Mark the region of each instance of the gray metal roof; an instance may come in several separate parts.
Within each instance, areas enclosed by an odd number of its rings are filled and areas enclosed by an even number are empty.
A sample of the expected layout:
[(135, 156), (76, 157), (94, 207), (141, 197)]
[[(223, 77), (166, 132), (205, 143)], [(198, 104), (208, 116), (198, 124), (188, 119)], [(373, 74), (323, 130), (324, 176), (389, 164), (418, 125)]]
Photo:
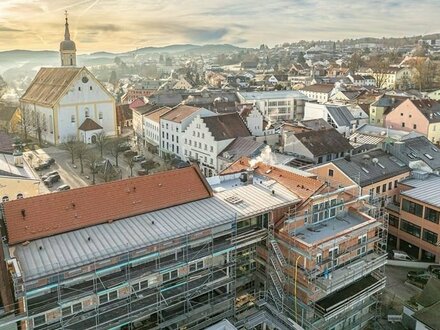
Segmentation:
[(405, 191), (401, 191), (401, 195), (409, 197), (426, 203), (436, 207), (440, 207), (440, 177), (435, 175), (429, 175), (427, 178), (422, 180), (413, 178), (405, 180), (401, 183), (410, 186), (414, 188)]
[[(108, 223), (94, 226), (32, 241), (27, 245), (17, 245), (10, 248), (11, 254), (17, 258), (27, 281), (52, 274), (65, 271), (131, 251), (144, 248), (167, 240), (217, 226), (231, 223), (235, 217), (244, 218), (277, 206), (286, 205), (298, 201), (298, 197), (286, 189), (277, 189), (276, 194), (272, 196), (271, 191), (262, 185), (256, 184), (231, 188), (215, 194), (214, 197), (185, 204)], [(242, 201), (234, 205), (225, 200), (233, 195)]]
[(371, 151), (353, 156), (349, 160), (343, 159), (333, 161), (333, 163), (351, 179), (363, 187), (400, 174), (407, 172), (410, 170), (408, 166), (396, 160), (392, 156), (379, 149)]
[(346, 106), (340, 106), (326, 105), (326, 107), (329, 113), (338, 126), (346, 126), (351, 127), (351, 123), (354, 119), (353, 115), (352, 114), (348, 109)]
[(248, 101), (253, 100), (277, 99), (291, 98), (308, 100), (308, 98), (306, 95), (298, 91), (265, 91), (261, 92), (239, 92), (239, 95), (243, 98)]

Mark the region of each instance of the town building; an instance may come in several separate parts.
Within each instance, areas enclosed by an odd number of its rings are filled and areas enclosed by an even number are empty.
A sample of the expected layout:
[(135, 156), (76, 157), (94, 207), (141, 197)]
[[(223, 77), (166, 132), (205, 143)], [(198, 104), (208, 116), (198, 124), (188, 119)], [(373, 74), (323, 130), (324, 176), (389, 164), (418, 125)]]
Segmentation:
[(317, 119), (323, 119), (339, 132), (339, 133), (347, 138), (356, 127), (357, 123), (353, 115), (347, 107), (347, 106), (328, 104), (322, 104), (316, 103), (306, 102), (304, 112), (304, 120)]
[(143, 131), (144, 142), (144, 146), (150, 146), (156, 150), (158, 150), (160, 145), (161, 137), (161, 133), (160, 118), (169, 111), (172, 109), (168, 107), (161, 107), (157, 109), (147, 113), (144, 116), (143, 121), (144, 133)]
[[(60, 47), (62, 67), (54, 68), (41, 68), (24, 94), (20, 99), (20, 115), (22, 119), (22, 126), (26, 126), (27, 132), (41, 141), (45, 141), (56, 145), (60, 144), (72, 136), (86, 143), (95, 143), (97, 133), (104, 132), (108, 136), (113, 136), (117, 134), (117, 121), (115, 99), (99, 81), (84, 67), (76, 67), (76, 48), (74, 43), (70, 38), (69, 28), (66, 16), (65, 38)], [(95, 128), (91, 131), (85, 131), (81, 129), (82, 125)], [(91, 121), (93, 125), (84, 124)]]
[(300, 88), (300, 92), (307, 96), (309, 99), (314, 100), (320, 103), (324, 103), (328, 102), (330, 98), (335, 87), (335, 85), (333, 84), (315, 84), (313, 85), (307, 86), (301, 89)]
[(386, 127), (407, 131), (415, 131), (425, 135), (432, 143), (439, 144), (440, 142), (440, 103), (436, 101), (427, 99), (417, 100), (407, 99), (390, 111), (386, 117), (385, 122)]
[(374, 102), (370, 104), (369, 112), (370, 120), (370, 124), (385, 127), (385, 119), (388, 114), (396, 107), (407, 98), (399, 98), (391, 96), (385, 95), (380, 95)]
[(141, 82), (135, 83), (134, 85), (128, 88), (126, 92), (121, 98), (121, 104), (130, 104), (135, 100), (139, 98), (148, 97), (158, 90), (161, 85), (161, 81), (157, 80), (144, 80)]
[(304, 112), (304, 107), (305, 101), (309, 99), (302, 93), (298, 91), (268, 91), (266, 92), (238, 92), (237, 95), (241, 103), (249, 103), (254, 104), (259, 111), (263, 114), (265, 120), (271, 123), (274, 122), (278, 122), (286, 120), (299, 120), (303, 118)]
[(182, 159), (190, 161), (197, 161), (202, 171), (206, 177), (216, 176), (220, 171), (223, 163), (217, 158), (237, 137), (246, 137), (251, 136), (250, 131), (238, 113), (234, 113), (208, 116), (203, 117), (198, 115), (193, 119), (185, 129), (182, 136), (182, 141), (183, 155)]
[[(136, 145), (141, 146), (146, 146), (147, 143), (146, 138), (146, 121), (145, 116), (150, 113), (160, 108), (160, 106), (153, 104), (148, 103), (143, 105), (135, 107), (136, 108), (131, 108), (132, 112), (133, 129), (134, 133), (134, 138)], [(150, 134), (155, 134), (151, 132)]]
[(21, 121), (19, 108), (17, 106), (5, 104), (0, 102), (0, 130), (9, 133), (17, 133), (21, 131)]
[(170, 328), (205, 329), (227, 318), (236, 327), (253, 328), (272, 324), (281, 329), (330, 329), (338, 327), (365, 327), (370, 320), (378, 315), (377, 300), (385, 284), (384, 267), (386, 254), (381, 248), (386, 240), (386, 224), (379, 209), (364, 202), (364, 197), (352, 192), (350, 187), (330, 186), (323, 181), (259, 162), (252, 164), (249, 159), (240, 159), (220, 176), (206, 180), (196, 166), (51, 194), (5, 202), (1, 222), (6, 238), (0, 248), (0, 291), (3, 305), (9, 316), (1, 325), (35, 329), (76, 328), (80, 329), (143, 328)]
[(160, 153), (162, 154), (166, 153), (175, 155), (181, 159), (187, 159), (187, 157), (184, 153), (185, 146), (183, 144), (183, 140), (187, 135), (185, 132), (197, 117), (214, 116), (216, 114), (204, 108), (195, 107), (181, 104), (164, 113), (160, 118)]
[(281, 141), (284, 153), (292, 154), (306, 160), (310, 161), (315, 164), (320, 164), (331, 161), (335, 159), (342, 158), (351, 153), (352, 147), (347, 139), (345, 138), (334, 128), (317, 130), (307, 129), (298, 132), (297, 128), (293, 128), (288, 125), (283, 125), (281, 133)]
[(440, 204), (438, 200), (440, 193), (440, 176), (419, 170), (413, 170), (411, 177), (398, 183), (398, 187), (400, 191), (400, 199), (395, 203), (388, 204), (387, 211), (389, 214), (389, 245), (396, 249), (403, 250), (416, 259), (424, 261), (435, 262), (439, 263), (440, 257), (440, 250), (438, 245), (440, 232), (439, 226), (440, 216)]
[(408, 89), (413, 86), (413, 73), (411, 68), (403, 67), (390, 67), (389, 68), (376, 70), (374, 69), (368, 69), (366, 73), (369, 75), (373, 76), (376, 82), (376, 87), (391, 90), (399, 89), (402, 90)]

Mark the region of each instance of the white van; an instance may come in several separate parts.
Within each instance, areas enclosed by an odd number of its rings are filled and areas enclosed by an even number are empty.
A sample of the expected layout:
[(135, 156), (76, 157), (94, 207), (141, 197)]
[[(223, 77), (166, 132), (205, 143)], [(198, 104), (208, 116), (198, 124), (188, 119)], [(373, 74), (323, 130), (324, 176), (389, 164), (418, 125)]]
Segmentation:
[(415, 259), (409, 256), (406, 252), (397, 250), (393, 250), (392, 253), (392, 258), (395, 260), (412, 261), (416, 260)]

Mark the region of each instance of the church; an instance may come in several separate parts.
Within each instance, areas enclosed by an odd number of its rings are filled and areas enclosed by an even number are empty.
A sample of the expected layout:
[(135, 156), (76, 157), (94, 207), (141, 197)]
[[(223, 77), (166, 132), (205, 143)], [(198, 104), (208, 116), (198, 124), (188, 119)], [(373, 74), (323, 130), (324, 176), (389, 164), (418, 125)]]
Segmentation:
[(20, 107), (22, 114), (22, 124), (27, 126), (27, 132), (31, 135), (51, 144), (57, 145), (62, 143), (73, 136), (86, 143), (94, 143), (98, 134), (103, 131), (108, 136), (113, 136), (117, 134), (116, 106), (114, 96), (84, 67), (76, 67), (76, 44), (70, 37), (68, 18), (66, 12), (64, 40), (60, 44), (61, 67), (41, 68), (24, 94), (20, 99)]

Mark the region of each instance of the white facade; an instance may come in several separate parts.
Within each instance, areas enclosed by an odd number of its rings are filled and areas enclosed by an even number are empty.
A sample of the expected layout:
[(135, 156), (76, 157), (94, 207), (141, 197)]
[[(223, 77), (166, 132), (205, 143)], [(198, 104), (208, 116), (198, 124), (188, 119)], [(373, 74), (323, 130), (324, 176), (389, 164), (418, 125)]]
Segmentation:
[(215, 115), (216, 114), (204, 108), (200, 108), (199, 110), (192, 113), (187, 116), (176, 121), (169, 120), (162, 118), (160, 120), (160, 148), (161, 152), (171, 153), (183, 159), (184, 159), (184, 154), (182, 148), (182, 134), (190, 124), (197, 115), (202, 117)]
[(116, 111), (115, 101), (113, 97), (99, 82), (90, 72), (83, 68), (61, 95), (53, 107), (45, 106), (30, 102), (21, 101), (22, 108), (27, 108), (31, 109), (35, 112), (34, 116), (38, 116), (42, 122), (41, 126), (42, 130), (42, 140), (56, 145), (62, 143), (70, 136), (75, 136), (79, 139), (87, 143), (91, 143), (91, 136), (86, 138), (81, 132), (79, 128), (86, 118), (90, 118), (102, 127), (107, 136), (113, 136), (117, 134)]
[[(323, 119), (334, 127), (338, 132), (344, 136), (348, 137), (350, 134), (353, 127), (351, 123), (348, 123), (344, 125), (339, 124), (337, 118), (333, 118), (326, 105), (324, 104), (313, 103), (307, 102), (305, 105), (304, 120), (319, 119)], [(333, 105), (328, 105), (331, 106)]]
[(202, 173), (207, 177), (217, 175), (220, 170), (219, 166), (220, 166), (217, 155), (229, 145), (235, 138), (218, 141), (217, 142), (211, 133), (200, 115), (196, 116), (185, 131), (182, 137), (183, 142), (182, 146), (183, 152), (183, 160), (198, 160)]
[(318, 101), (320, 103), (324, 103), (328, 102), (330, 97), (331, 93), (325, 92), (309, 91), (305, 90), (302, 90), (300, 91), (310, 99)]
[(248, 115), (245, 120), (246, 124), (250, 131), (253, 136), (262, 136), (265, 128), (263, 126), (263, 116), (259, 110), (255, 107), (254, 106), (252, 110)]
[(147, 141), (156, 146), (160, 146), (160, 124), (158, 121), (152, 120), (146, 116), (143, 119), (143, 129), (144, 127), (143, 135)]
[(296, 91), (268, 91), (266, 92), (240, 92), (236, 94), (242, 103), (253, 103), (262, 114), (266, 120), (272, 123), (287, 120), (301, 120), (304, 112), (304, 105), (307, 98), (303, 93)]

